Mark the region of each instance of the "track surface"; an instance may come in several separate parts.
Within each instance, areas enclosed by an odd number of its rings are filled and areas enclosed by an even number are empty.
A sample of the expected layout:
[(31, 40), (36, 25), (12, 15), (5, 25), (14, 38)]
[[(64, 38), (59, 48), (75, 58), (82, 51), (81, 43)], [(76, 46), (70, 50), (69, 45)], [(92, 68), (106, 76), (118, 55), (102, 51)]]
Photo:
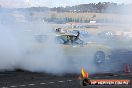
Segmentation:
[[(80, 86), (80, 81), (78, 79), (79, 75), (72, 75), (68, 74), (61, 76), (55, 76), (51, 74), (39, 73), (24, 72), (20, 71), (15, 71), (17, 72), (6, 72), (0, 73), (0, 88), (130, 88), (130, 86), (126, 87), (124, 86), (120, 87), (114, 86), (90, 86), (84, 87)], [(121, 74), (117, 73), (119, 74), (114, 73), (116, 74), (101, 74), (91, 75), (90, 77), (93, 79), (121, 79), (119, 78), (124, 79), (131, 79), (132, 81), (132, 76), (131, 72), (130, 74), (119, 73)]]

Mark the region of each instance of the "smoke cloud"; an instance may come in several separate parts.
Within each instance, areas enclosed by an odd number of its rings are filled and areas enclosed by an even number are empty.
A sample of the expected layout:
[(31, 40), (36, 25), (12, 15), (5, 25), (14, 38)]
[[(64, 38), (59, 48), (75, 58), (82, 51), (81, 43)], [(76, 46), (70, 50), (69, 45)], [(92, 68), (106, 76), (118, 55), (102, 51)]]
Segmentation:
[[(98, 69), (98, 67), (93, 61), (93, 57), (90, 57), (90, 54), (92, 53), (88, 53), (89, 58), (82, 58), (78, 57), (74, 59), (71, 58), (73, 57), (68, 58), (65, 56), (65, 52), (64, 51), (63, 46), (58, 46), (55, 42), (55, 33), (53, 33), (52, 28), (50, 25), (41, 21), (33, 22), (18, 23), (16, 22), (12, 23), (12, 19), (5, 21), (6, 17), (11, 18), (10, 16), (6, 16), (4, 20), (3, 16), (4, 18), (4, 15), (1, 15), (2, 20), (0, 26), (0, 71), (6, 71), (20, 69), (29, 71), (34, 72), (44, 72), (56, 74), (73, 73), (80, 73), (81, 67), (86, 67), (84, 68), (90, 72), (90, 73), (101, 72), (105, 69), (106, 73), (108, 71), (112, 71), (112, 69), (119, 65), (117, 64), (119, 63), (114, 63), (117, 65), (107, 67), (107, 65), (107, 64), (99, 67), (104, 69)], [(119, 49), (123, 47), (126, 48), (130, 48), (131, 46), (128, 38), (128, 40), (127, 41), (125, 37), (123, 40), (122, 38), (122, 42), (117, 42), (113, 44), (113, 40), (102, 40), (101, 42), (105, 43), (112, 47), (114, 49)], [(131, 25), (130, 20), (127, 20), (123, 18), (123, 23), (127, 26), (123, 28), (127, 28), (129, 29), (126, 31), (126, 29), (120, 31), (126, 32), (128, 32), (131, 30), (128, 25)], [(97, 41), (99, 39), (97, 38), (92, 38)], [(121, 25), (123, 24), (121, 24), (116, 23), (122, 27)], [(80, 54), (83, 54), (83, 52), (80, 52)], [(123, 43), (123, 42), (128, 42), (124, 44)], [(74, 66), (73, 63), (73, 62), (75, 62)], [(112, 28), (108, 28), (108, 30), (110, 29)], [(102, 67), (106, 67), (107, 68), (104, 68)], [(124, 11), (126, 11), (125, 8)], [(123, 17), (125, 16), (120, 16)], [(114, 29), (117, 30), (119, 29)], [(116, 46), (119, 45), (118, 47)]]
[(16, 42), (15, 38), (9, 30), (8, 32), (8, 29), (0, 25), (0, 70), (4, 71), (5, 70), (11, 70), (15, 69), (16, 64), (20, 57), (19, 58), (20, 54), (19, 52), (20, 52), (18, 48), (20, 47), (17, 45), (17, 40)]
[(20, 69), (33, 72), (44, 72), (57, 74), (72, 73), (80, 73), (81, 67), (85, 67), (90, 70), (90, 73), (92, 73), (96, 71), (96, 69), (93, 63), (92, 57), (88, 57), (91, 59), (87, 61), (83, 58), (83, 59), (85, 60), (81, 60), (82, 58), (78, 58), (74, 59), (72, 57), (68, 58), (65, 55), (63, 46), (56, 44), (55, 40), (55, 36), (56, 36), (49, 24), (44, 23), (40, 22), (18, 23), (13, 23), (13, 24), (9, 22), (8, 24), (5, 22), (0, 25), (0, 71), (8, 71), (13, 70)]

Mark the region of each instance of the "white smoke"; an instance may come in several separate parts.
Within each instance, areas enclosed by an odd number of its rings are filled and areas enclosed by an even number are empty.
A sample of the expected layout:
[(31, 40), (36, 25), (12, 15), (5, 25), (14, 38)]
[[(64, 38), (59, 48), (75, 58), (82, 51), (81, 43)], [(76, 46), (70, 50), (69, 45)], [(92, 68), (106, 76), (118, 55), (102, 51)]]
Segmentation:
[[(81, 58), (80, 57), (78, 61), (77, 59), (79, 58), (73, 59), (71, 56), (71, 60), (66, 57), (63, 51), (63, 47), (57, 46), (54, 41), (55, 35), (51, 30), (53, 29), (50, 26), (50, 25), (40, 22), (22, 23), (6, 24), (6, 22), (0, 25), (0, 71), (12, 70), (19, 69), (26, 70), (34, 72), (45, 72), (57, 74), (68, 73), (79, 73), (81, 69), (81, 67), (85, 67), (90, 73), (97, 72), (97, 71), (100, 72), (103, 70), (95, 68), (98, 66), (93, 63), (93, 57), (89, 57), (86, 61), (85, 58)], [(40, 36), (38, 35), (48, 35), (49, 38), (50, 36), (50, 40), (46, 40), (49, 42), (45, 43), (45, 42), (40, 43), (36, 42), (36, 36)], [(77, 65), (73, 65), (72, 60), (75, 60), (76, 60), (76, 64)], [(107, 41), (107, 43), (111, 43), (109, 42)], [(124, 21), (128, 22), (127, 20)], [(5, 15), (1, 16), (4, 17), (4, 16)], [(112, 46), (115, 47), (117, 46)]]
[[(20, 26), (16, 25), (17, 26), (12, 25), (11, 24), (10, 28), (6, 28), (5, 25), (0, 25), (0, 49), (1, 47), (0, 54), (0, 70), (9, 70), (18, 69), (22, 69), (30, 71), (44, 72), (57, 73), (63, 73), (65, 69), (65, 66), (66, 62), (63, 58), (62, 56), (63, 54), (60, 47), (55, 46), (54, 37), (55, 37), (53, 33), (51, 36), (47, 35), (50, 33), (52, 33), (49, 27), (44, 26), (44, 28), (41, 32), (39, 29), (35, 29), (33, 25), (29, 24), (32, 27), (27, 26), (27, 28), (23, 26), (26, 26), (24, 25)], [(35, 39), (35, 35), (36, 36), (42, 35), (42, 34), (51, 37), (50, 40), (46, 39), (51, 42), (46, 43), (37, 43)], [(14, 29), (12, 29), (12, 26), (13, 26)], [(39, 27), (38, 25), (37, 27)], [(28, 29), (29, 27), (29, 31)]]
[[(28, 23), (28, 25), (24, 23), (18, 24), (20, 23), (10, 24), (4, 24), (0, 25), (1, 29), (0, 27), (0, 71), (4, 71), (11, 70), (20, 69), (29, 71), (34, 72), (44, 72), (57, 74), (72, 73), (80, 73), (81, 67), (85, 67), (85, 68), (90, 70), (90, 73), (96, 72), (96, 69), (93, 64), (93, 60), (92, 57), (88, 57), (91, 59), (85, 60), (85, 58), (73, 58), (75, 57), (68, 58), (65, 56), (63, 48), (65, 47), (57, 44), (56, 45), (55, 38), (55, 34), (52, 30), (50, 26), (50, 25), (44, 23), (38, 22), (31, 22), (33, 23)], [(41, 41), (36, 41), (36, 37), (41, 36), (46, 36), (46, 37), (44, 42), (40, 40)], [(84, 52), (80, 53), (81, 54)]]
[(16, 41), (14, 36), (12, 35), (11, 31), (8, 31), (8, 29), (0, 25), (0, 70), (4, 71), (5, 70), (11, 70), (15, 69), (16, 63), (18, 63), (19, 58), (20, 54), (19, 52), (20, 52), (18, 48), (19, 48), (17, 44), (17, 41)]

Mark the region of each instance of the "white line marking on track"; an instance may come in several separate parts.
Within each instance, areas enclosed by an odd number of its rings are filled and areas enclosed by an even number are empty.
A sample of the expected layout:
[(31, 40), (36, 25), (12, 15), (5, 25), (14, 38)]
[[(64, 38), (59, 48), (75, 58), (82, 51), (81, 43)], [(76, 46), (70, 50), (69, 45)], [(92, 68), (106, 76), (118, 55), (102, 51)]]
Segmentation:
[(18, 86), (11, 86), (9, 87), (15, 88)]
[(18, 86), (24, 87), (27, 85), (20, 85)]
[[(37, 84), (28, 84), (29, 86), (33, 86)], [(9, 86), (12, 88), (16, 88), (18, 86)], [(18, 85), (22, 87), (28, 86), (26, 85)], [(59, 81), (57, 82), (63, 83), (66, 81)], [(47, 84), (45, 83), (38, 83), (42, 85)], [(48, 82), (51, 84), (56, 83), (54, 82)], [(70, 82), (74, 80), (66, 80)], [(0, 87), (3, 88), (10, 88), (8, 87)]]
[(66, 80), (69, 81), (73, 81), (71, 80)]
[(56, 83), (54, 82), (48, 82), (52, 84), (52, 83)]
[(36, 84), (29, 84), (27, 85), (33, 86)]
[(47, 84), (45, 83), (39, 83), (42, 85)]
[(57, 82), (61, 82), (61, 83), (65, 81), (59, 81)]

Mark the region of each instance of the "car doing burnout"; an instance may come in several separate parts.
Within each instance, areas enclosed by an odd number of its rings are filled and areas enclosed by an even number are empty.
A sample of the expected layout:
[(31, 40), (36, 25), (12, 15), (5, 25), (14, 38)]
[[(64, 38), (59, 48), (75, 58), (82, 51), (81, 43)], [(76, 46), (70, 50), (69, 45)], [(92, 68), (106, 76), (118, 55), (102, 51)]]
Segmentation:
[(90, 59), (90, 58), (92, 59), (94, 63), (99, 64), (107, 62), (110, 59), (111, 51), (110, 47), (107, 46), (102, 44), (98, 44), (95, 42), (87, 42), (87, 43), (80, 39), (79, 37), (77, 40), (75, 35), (71, 35), (63, 34), (61, 35), (56, 36), (56, 39), (57, 41), (63, 48), (64, 53), (65, 57), (73, 59), (76, 61), (77, 58), (81, 58), (79, 59), (81, 60), (85, 59), (84, 62)]
[[(86, 42), (82, 40), (78, 37), (78, 39), (76, 35), (66, 34), (57, 34), (59, 35), (51, 36), (43, 35), (39, 36), (41, 35), (36, 35), (37, 37), (36, 36), (37, 43), (36, 41), (35, 46), (32, 47), (32, 50), (30, 50), (30, 53), (37, 52), (41, 52), (43, 50), (47, 50), (44, 48), (51, 45), (48, 43), (52, 43), (53, 46), (57, 46), (58, 48), (60, 47), (62, 51), (63, 52), (63, 57), (75, 67), (76, 66), (80, 66), (80, 67), (85, 65), (85, 66), (89, 64), (93, 64), (97, 67), (106, 63), (110, 60), (111, 50), (111, 48), (105, 45), (96, 43), (97, 42)], [(56, 52), (54, 53), (57, 53), (62, 54), (62, 53)], [(48, 42), (50, 41), (55, 41), (53, 42)]]

